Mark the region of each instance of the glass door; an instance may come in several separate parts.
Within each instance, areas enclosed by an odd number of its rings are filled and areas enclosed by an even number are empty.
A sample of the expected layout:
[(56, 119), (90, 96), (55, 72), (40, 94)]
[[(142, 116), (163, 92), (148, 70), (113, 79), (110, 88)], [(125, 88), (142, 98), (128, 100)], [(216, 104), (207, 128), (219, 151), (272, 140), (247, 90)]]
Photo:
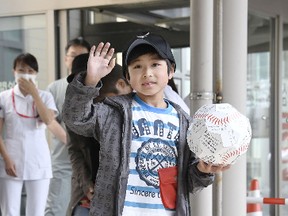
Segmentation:
[[(270, 168), (273, 163), (273, 153), (270, 146), (272, 134), (271, 129), (271, 124), (273, 116), (271, 114), (271, 108), (272, 104), (271, 95), (272, 80), (271, 75), (271, 44), (272, 26), (270, 18), (265, 18), (250, 14), (248, 17), (248, 56), (247, 63), (248, 61), (247, 78), (247, 114), (250, 120), (252, 128), (252, 138), (250, 147), (247, 153), (247, 190), (249, 190), (250, 183), (253, 178), (259, 180), (261, 195), (269, 198), (273, 194), (272, 187), (273, 182), (269, 176), (273, 175)], [(267, 205), (263, 205), (263, 216), (270, 216), (271, 206)]]
[[(283, 42), (282, 61), (282, 66), (281, 70), (282, 78), (282, 89), (281, 96), (282, 100), (281, 107), (281, 118), (282, 116), (281, 123), (281, 140), (280, 138), (281, 144), (281, 148), (280, 181), (280, 193), (281, 197), (283, 197), (287, 198), (288, 196), (288, 22), (287, 22), (283, 24), (283, 37), (282, 44)], [(288, 215), (288, 206), (286, 205), (284, 206), (280, 206), (281, 216)]]

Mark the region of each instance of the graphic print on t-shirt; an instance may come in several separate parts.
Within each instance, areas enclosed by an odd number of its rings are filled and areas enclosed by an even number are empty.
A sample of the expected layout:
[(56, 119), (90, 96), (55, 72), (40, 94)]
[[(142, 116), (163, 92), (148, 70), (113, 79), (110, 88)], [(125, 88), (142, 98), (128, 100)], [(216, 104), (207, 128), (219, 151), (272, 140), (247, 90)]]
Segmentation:
[(146, 216), (162, 216), (173, 216), (176, 211), (165, 209), (162, 202), (160, 194), (159, 184), (158, 169), (170, 167), (177, 165), (177, 147), (179, 136), (179, 119), (177, 111), (168, 103), (167, 109), (153, 108), (136, 97), (132, 104), (132, 114), (133, 118), (132, 127), (132, 139), (129, 163), (129, 173), (124, 206), (122, 214), (124, 216), (133, 216), (137, 215)]
[(155, 139), (151, 138), (147, 142), (143, 142), (142, 146), (138, 150), (135, 160), (136, 165), (136, 169), (138, 172), (141, 179), (147, 183), (145, 184), (158, 188), (159, 186), (158, 169), (167, 167), (176, 166), (176, 153), (172, 146), (168, 142), (164, 140), (159, 139)]

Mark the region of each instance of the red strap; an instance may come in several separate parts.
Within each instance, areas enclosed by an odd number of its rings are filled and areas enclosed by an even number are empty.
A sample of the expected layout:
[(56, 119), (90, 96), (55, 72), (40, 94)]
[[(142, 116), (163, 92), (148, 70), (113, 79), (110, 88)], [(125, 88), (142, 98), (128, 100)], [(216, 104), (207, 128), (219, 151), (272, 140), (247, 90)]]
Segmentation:
[[(18, 112), (16, 109), (15, 101), (14, 88), (12, 90), (12, 99), (13, 107), (16, 113), (20, 116), (24, 118), (38, 118), (39, 116), (40, 115), (32, 116), (27, 116)], [(34, 103), (33, 101), (33, 107), (32, 105), (33, 113), (35, 112)]]

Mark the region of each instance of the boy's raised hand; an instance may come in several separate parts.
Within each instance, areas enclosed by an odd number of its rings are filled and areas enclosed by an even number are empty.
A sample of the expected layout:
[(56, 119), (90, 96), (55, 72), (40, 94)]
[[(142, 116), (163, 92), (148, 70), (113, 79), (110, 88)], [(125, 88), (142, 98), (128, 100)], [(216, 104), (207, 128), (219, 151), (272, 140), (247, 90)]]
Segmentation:
[(95, 86), (99, 82), (101, 78), (105, 76), (111, 72), (115, 65), (115, 58), (113, 58), (114, 50), (114, 48), (110, 48), (110, 44), (108, 41), (105, 45), (103, 42), (100, 42), (96, 48), (95, 44), (91, 49), (89, 54), (89, 58), (87, 64), (87, 74), (85, 80), (85, 85), (91, 86)]

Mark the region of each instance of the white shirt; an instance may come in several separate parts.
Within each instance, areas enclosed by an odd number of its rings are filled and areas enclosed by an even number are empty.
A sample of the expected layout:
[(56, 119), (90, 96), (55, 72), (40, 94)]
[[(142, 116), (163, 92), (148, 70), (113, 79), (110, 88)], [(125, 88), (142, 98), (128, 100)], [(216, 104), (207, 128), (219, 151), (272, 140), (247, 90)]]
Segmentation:
[[(51, 160), (50, 155), (49, 148), (46, 137), (46, 125), (37, 118), (25, 118), (20, 116), (17, 112), (26, 116), (35, 116), (35, 107), (33, 110), (33, 99), (31, 95), (23, 96), (19, 89), (18, 84), (14, 88), (15, 109), (13, 106), (12, 93), (12, 89), (7, 90), (0, 93), (0, 118), (4, 118), (4, 144), (11, 159), (15, 164), (16, 168), (17, 179), (26, 180), (33, 180), (51, 178), (52, 176)], [(52, 94), (46, 91), (38, 90), (43, 103), (48, 107), (46, 108), (53, 110), (58, 114)], [(16, 179), (6, 174), (5, 169), (5, 164), (1, 155), (0, 158), (0, 177)]]
[(180, 95), (175, 92), (171, 87), (172, 86), (167, 85), (164, 90), (164, 97), (169, 100), (179, 105), (184, 111), (190, 115), (190, 110), (186, 103), (184, 101), (180, 96)]

